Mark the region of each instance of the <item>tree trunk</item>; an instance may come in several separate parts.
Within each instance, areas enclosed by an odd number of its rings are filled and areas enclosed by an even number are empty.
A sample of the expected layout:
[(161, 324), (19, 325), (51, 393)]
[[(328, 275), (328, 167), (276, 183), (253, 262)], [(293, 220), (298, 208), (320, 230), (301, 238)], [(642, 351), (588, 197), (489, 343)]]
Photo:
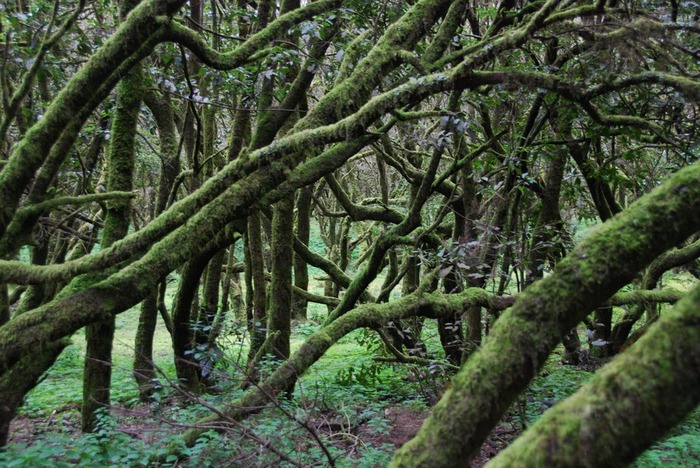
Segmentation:
[(6, 323), (10, 320), (10, 304), (8, 290), (8, 285), (0, 283), (0, 327)]
[[(298, 191), (296, 205), (296, 238), (307, 247), (310, 240), (310, 223), (312, 200), (311, 192), (310, 188), (305, 187)], [(307, 263), (299, 254), (294, 253), (294, 285), (301, 290), (308, 291), (309, 279)], [(307, 317), (307, 311), (308, 301), (304, 298), (298, 295), (294, 295), (293, 312), (293, 317), (304, 321)]]
[(251, 337), (250, 346), (249, 361), (252, 361), (265, 340), (266, 336), (267, 319), (266, 312), (266, 295), (265, 268), (263, 252), (260, 213), (249, 216), (247, 232), (250, 262), (252, 277), (253, 294), (252, 299), (253, 308), (252, 313), (252, 319), (249, 325), (249, 332)]
[(679, 422), (700, 403), (700, 317), (700, 287), (696, 287), (674, 306), (672, 311), (660, 318), (640, 340), (594, 375), (591, 380), (572, 396), (545, 413), (538, 421), (511, 445), (493, 459), (487, 467), (520, 467), (623, 466), (629, 464), (651, 444)]
[(176, 373), (179, 384), (188, 390), (198, 394), (202, 391), (198, 370), (199, 366), (195, 356), (193, 323), (191, 319), (192, 306), (198, 293), (200, 280), (212, 254), (205, 254), (187, 262), (181, 271), (179, 287), (174, 302), (172, 316), (173, 331), (172, 336)]
[[(153, 114), (158, 130), (161, 158), (160, 176), (154, 210), (154, 216), (161, 214), (167, 207), (168, 200), (171, 189), (180, 169), (179, 157), (173, 111), (169, 95), (165, 94), (159, 95), (152, 91), (144, 93), (144, 101)], [(153, 362), (153, 340), (159, 312), (159, 288), (155, 288), (143, 301), (134, 346), (135, 350), (133, 368), (133, 375), (139, 387), (139, 395), (141, 399), (147, 399), (155, 388), (161, 385), (157, 382), (155, 368)], [(167, 287), (164, 279), (160, 286), (163, 290)]]
[(634, 278), (635, 274), (666, 249), (678, 244), (700, 228), (700, 165), (696, 164), (679, 171), (652, 192), (600, 227), (579, 243), (564, 260), (560, 261), (552, 274), (534, 283), (519, 295), (513, 307), (501, 316), (491, 331), (487, 342), (469, 360), (452, 380), (452, 385), (435, 407), (416, 437), (395, 453), (392, 466), (454, 466), (468, 462), (478, 451), (484, 439), (512, 402), (539, 370), (561, 338), (593, 309)]
[(68, 338), (49, 343), (43, 350), (28, 355), (0, 377), (0, 394), (3, 398), (0, 402), (0, 448), (7, 444), (10, 432), (10, 424), (16, 413), (17, 409), (22, 403), (26, 394), (37, 385), (40, 378), (53, 364), (63, 350), (69, 343)]
[(154, 390), (160, 387), (156, 375), (155, 369), (153, 363), (153, 338), (157, 324), (158, 314), (157, 291), (148, 295), (141, 304), (141, 307), (135, 342), (133, 369), (133, 374), (138, 386), (140, 399), (145, 401), (152, 394)]
[(289, 357), (290, 349), (292, 294), (292, 245), (294, 224), (293, 222), (294, 200), (291, 196), (280, 201), (275, 205), (273, 219), (271, 248), (272, 252), (271, 275), (269, 323), (268, 330), (270, 337), (269, 349), (277, 358), (284, 360)]
[[(352, 331), (361, 327), (376, 328), (384, 326), (388, 323), (414, 317), (440, 318), (452, 315), (457, 311), (474, 304), (502, 309), (510, 304), (481, 289), (473, 288), (457, 294), (426, 293), (418, 292), (401, 298), (389, 303), (376, 303), (364, 304), (326, 324), (317, 332), (312, 335), (280, 366), (271, 375), (258, 385), (250, 388), (244, 395), (230, 403), (222, 410), (227, 419), (239, 420), (264, 408), (270, 401), (270, 397), (293, 387), (297, 379), (327, 351), (332, 345)], [(197, 428), (188, 431), (184, 436), (186, 444), (194, 444), (204, 430)], [(214, 422), (223, 428), (228, 422), (215, 415), (198, 421), (204, 425)]]
[[(107, 191), (132, 191), (135, 151), (134, 145), (138, 118), (144, 89), (142, 65), (136, 65), (117, 87), (117, 102), (111, 132), (111, 141), (108, 162)], [(111, 354), (115, 326), (113, 317), (86, 327), (86, 336), (87, 346), (83, 380), (82, 432), (92, 432), (95, 428), (95, 411), (101, 407), (107, 407), (110, 403), (111, 371)], [(102, 248), (107, 248), (127, 234), (129, 226), (130, 201), (112, 201), (108, 206), (102, 238)], [(121, 6), (121, 15), (123, 19), (135, 3), (126, 0)]]

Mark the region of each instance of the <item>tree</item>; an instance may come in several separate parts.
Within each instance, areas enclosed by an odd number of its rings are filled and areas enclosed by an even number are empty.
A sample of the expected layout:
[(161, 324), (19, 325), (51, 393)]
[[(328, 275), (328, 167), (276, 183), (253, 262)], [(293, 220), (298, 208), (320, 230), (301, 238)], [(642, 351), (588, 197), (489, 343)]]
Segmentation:
[[(397, 360), (420, 361), (420, 317), (441, 319), (444, 351), (454, 366), (468, 359), (418, 436), (395, 455), (396, 466), (452, 466), (467, 460), (560, 341), (598, 306), (646, 301), (674, 302), (679, 295), (651, 291), (660, 272), (681, 264), (660, 259), (677, 246), (685, 263), (697, 258), (697, 244), (682, 244), (700, 229), (695, 119), (700, 89), (694, 56), (698, 41), (695, 6), (548, 1), (519, 4), (510, 1), (476, 6), (461, 0), (421, 0), (383, 9), (361, 2), (237, 2), (236, 9), (190, 1), (188, 24), (179, 19), (185, 1), (147, 0), (137, 6), (69, 79), (52, 69), (46, 54), (65, 55), (57, 44), (72, 40), (76, 20), (91, 26), (113, 12), (96, 10), (81, 16), (81, 2), (56, 31), (39, 41), (7, 42), (6, 54), (34, 54), (29, 68), (3, 67), (0, 193), (0, 319), (0, 383), (10, 402), (1, 422), (5, 429), (25, 394), (63, 348), (65, 339), (83, 327), (94, 327), (144, 300), (142, 349), (148, 355), (148, 334), (158, 309), (170, 326), (179, 379), (190, 390), (203, 391), (215, 356), (222, 278), (225, 291), (238, 271), (227, 248), (243, 235), (251, 342), (251, 372), (261, 354), (271, 351), (285, 361), (267, 378), (222, 411), (240, 419), (265, 403), (271, 394), (290, 390), (298, 377), (341, 337), (358, 327), (376, 328)], [(565, 419), (567, 428), (592, 427), (584, 436), (594, 463), (627, 462), (699, 402), (693, 309), (698, 301), (694, 291), (655, 326), (653, 333), (615, 361), (585, 390), (522, 437), (534, 444), (515, 443), (500, 459), (570, 461), (574, 441), (553, 425)], [(130, 219), (120, 211), (121, 229), (111, 232), (114, 209), (133, 196), (130, 185), (109, 183), (116, 166), (108, 162), (106, 193), (92, 193), (100, 179), (84, 170), (91, 147), (82, 143), (111, 101), (110, 93), (118, 84), (108, 161), (120, 155), (116, 143), (148, 128), (143, 153), (161, 158), (159, 184), (145, 182), (138, 192), (144, 203)], [(622, 408), (633, 404), (639, 419), (628, 419), (608, 438), (605, 425), (580, 412), (595, 392), (614, 392), (607, 383), (617, 375), (644, 381), (655, 375), (678, 396), (658, 403), (659, 384), (638, 393), (625, 387)], [(102, 229), (101, 250), (76, 259), (58, 255), (66, 207), (106, 203), (104, 224), (97, 211), (71, 210), (72, 233), (88, 223)], [(323, 328), (289, 355), (292, 290), (298, 297), (330, 306)], [(606, 309), (598, 309), (593, 328), (615, 353), (641, 313), (633, 313), (614, 329)], [(326, 259), (307, 248), (310, 209), (324, 228), (330, 254)], [(610, 221), (572, 249), (567, 224), (593, 218)], [(330, 285), (323, 297), (306, 291), (302, 261), (324, 270)], [(3, 13), (3, 23), (19, 27), (28, 8), (53, 23), (66, 12), (19, 5)], [(169, 314), (163, 301), (167, 274), (180, 271), (177, 298)], [(650, 264), (643, 286), (630, 294), (614, 294)], [(11, 309), (8, 285), (27, 285), (20, 308)], [(383, 288), (375, 298), (367, 287), (386, 269)], [(23, 246), (32, 246), (32, 265), (14, 260)], [(657, 418), (659, 429), (638, 440), (651, 415)], [(351, 272), (351, 251), (363, 242), (368, 245)], [(137, 363), (144, 394), (153, 373)], [(482, 319), (498, 317), (483, 345)], [(134, 122), (142, 97), (152, 114)], [(21, 387), (4, 385), (32, 367)], [(76, 165), (84, 168), (80, 186), (69, 176)], [(653, 363), (642, 375), (634, 355)], [(44, 229), (56, 239), (42, 244), (36, 237)], [(120, 125), (124, 111), (133, 112), (129, 129)], [(389, 300), (403, 278), (405, 296)], [(295, 197), (299, 240), (292, 237)], [(598, 412), (610, 409), (614, 402), (601, 398)], [(140, 93), (141, 71), (152, 88)], [(148, 181), (149, 171), (143, 170), (135, 180)], [(194, 429), (184, 437), (192, 443), (198, 434)], [(670, 333), (682, 342), (667, 346)], [(135, 229), (122, 240), (127, 222)], [(121, 98), (137, 95), (128, 106)], [(151, 142), (158, 134), (160, 153)]]

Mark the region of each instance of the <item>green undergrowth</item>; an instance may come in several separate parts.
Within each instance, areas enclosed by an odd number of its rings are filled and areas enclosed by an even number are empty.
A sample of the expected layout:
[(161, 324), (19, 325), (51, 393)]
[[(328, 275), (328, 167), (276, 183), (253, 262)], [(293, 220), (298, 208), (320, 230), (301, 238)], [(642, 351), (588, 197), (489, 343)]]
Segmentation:
[[(221, 407), (241, 394), (242, 367), (248, 354), (246, 329), (242, 322), (230, 322), (221, 344), (225, 354), (217, 368), (218, 382), (216, 392), (196, 401), (178, 394), (171, 385), (174, 378), (170, 338), (163, 325), (159, 323), (154, 346), (155, 363), (161, 371), (162, 388), (149, 403), (138, 402), (136, 386), (131, 376), (133, 344), (140, 311), (133, 309), (118, 316), (113, 365), (113, 413), (101, 415), (99, 432), (86, 435), (78, 435), (85, 341), (80, 331), (39, 385), (27, 397), (18, 417), (34, 425), (29, 435), (21, 437), (0, 454), (0, 466), (145, 466), (158, 458), (160, 466), (290, 466), (285, 456), (305, 466), (327, 466), (329, 456), (336, 459), (336, 466), (386, 466), (396, 446), (390, 437), (395, 423), (388, 415), (392, 408), (409, 409), (418, 419), (439, 398), (450, 377), (441, 366), (422, 367), (377, 361), (376, 357), (385, 353), (376, 332), (358, 329), (340, 340), (299, 379), (291, 399), (284, 397), (267, 409), (234, 427), (224, 436), (207, 433), (192, 447), (183, 446), (181, 436), (186, 426), (211, 412), (204, 406)], [(594, 372), (596, 366), (574, 367), (561, 364), (562, 351), (558, 348), (525, 393), (518, 399), (491, 436), (502, 447), (536, 421), (542, 413), (580, 388)], [(700, 411), (695, 411), (685, 422), (640, 457), (634, 467), (670, 466), (700, 466)], [(294, 324), (292, 350), (297, 349), (309, 335), (317, 331), (328, 312), (326, 306), (312, 304), (309, 308), (309, 320)], [(442, 358), (435, 321), (426, 321), (423, 333), (431, 359)], [(665, 284), (683, 289), (687, 278), (664, 277)], [(277, 363), (262, 362), (261, 375), (271, 371)], [(315, 279), (310, 288), (322, 294), (322, 284)], [(184, 455), (187, 461), (173, 457), (173, 451)]]
[(671, 430), (664, 440), (658, 442), (640, 456), (632, 466), (636, 468), (651, 468), (661, 466), (688, 467), (695, 467), (700, 466), (700, 408), (696, 408), (686, 419), (683, 423)]

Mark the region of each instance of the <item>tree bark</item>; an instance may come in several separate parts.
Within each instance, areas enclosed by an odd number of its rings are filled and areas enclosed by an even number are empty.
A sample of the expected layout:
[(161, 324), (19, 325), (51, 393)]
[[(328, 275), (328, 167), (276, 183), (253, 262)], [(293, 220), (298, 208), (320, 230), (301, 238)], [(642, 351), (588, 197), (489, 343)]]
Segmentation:
[[(160, 214), (166, 209), (171, 188), (180, 169), (179, 157), (173, 111), (169, 95), (165, 94), (159, 95), (152, 91), (144, 93), (144, 102), (152, 112), (157, 125), (162, 159), (160, 176), (154, 210), (154, 217)], [(153, 362), (153, 340), (159, 312), (159, 288), (155, 287), (143, 301), (134, 346), (135, 350), (133, 368), (133, 375), (139, 387), (139, 395), (141, 399), (146, 399), (159, 384), (156, 380), (156, 374)], [(166, 283), (164, 279), (159, 285), (165, 294)], [(170, 321), (166, 321), (166, 325), (171, 328)]]
[[(312, 201), (310, 188), (305, 188), (298, 190), (296, 205), (296, 237), (303, 245), (308, 246), (310, 238), (310, 221)], [(295, 252), (294, 257), (294, 285), (301, 290), (308, 291), (309, 279), (307, 264), (303, 257)], [(294, 318), (305, 320), (307, 317), (307, 310), (308, 300), (296, 294), (294, 295), (293, 312)], [(293, 248), (293, 238), (292, 243), (289, 248)]]
[(563, 467), (622, 466), (632, 462), (638, 455), (680, 421), (700, 403), (700, 317), (700, 287), (696, 287), (677, 303), (672, 311), (660, 318), (640, 340), (594, 375), (591, 380), (572, 396), (547, 412), (519, 438), (490, 462), (487, 467)]
[(10, 433), (10, 424), (27, 393), (36, 386), (40, 378), (53, 364), (63, 350), (70, 343), (67, 338), (49, 343), (43, 350), (26, 356), (11, 369), (0, 377), (0, 394), (3, 398), (0, 404), (0, 448), (7, 444)]
[(282, 200), (275, 205), (273, 219), (271, 248), (272, 252), (271, 273), (272, 277), (271, 282), (270, 310), (268, 321), (268, 331), (271, 335), (270, 350), (277, 358), (284, 360), (289, 357), (290, 349), (292, 297), (292, 281), (293, 251), (292, 247), (294, 223), (294, 200), (291, 196)]
[(249, 324), (250, 342), (250, 346), (249, 361), (253, 359), (265, 340), (267, 323), (266, 308), (266, 296), (265, 267), (263, 253), (260, 213), (249, 216), (247, 234), (249, 250), (249, 254), (252, 277), (253, 294), (252, 299), (253, 308), (252, 313), (252, 319)]
[[(135, 160), (135, 138), (141, 101), (144, 93), (144, 79), (142, 65), (137, 65), (119, 84), (117, 90), (117, 102), (111, 132), (111, 141), (109, 155), (107, 161), (108, 172), (106, 185), (107, 191), (131, 191), (133, 184), (133, 175)], [(83, 385), (82, 432), (93, 432), (96, 424), (95, 411), (101, 407), (107, 407), (110, 403), (111, 371), (111, 354), (115, 328), (114, 317), (86, 326), (86, 336), (87, 346), (84, 368)], [(101, 244), (103, 248), (108, 247), (126, 235), (129, 229), (130, 211), (130, 200), (112, 202), (108, 205)], [(121, 3), (120, 14), (123, 19), (136, 2), (129, 0)]]
[(198, 372), (199, 366), (195, 356), (193, 323), (191, 319), (192, 306), (198, 293), (200, 280), (213, 253), (208, 253), (188, 261), (181, 270), (179, 286), (174, 303), (172, 317), (173, 331), (172, 336), (176, 373), (179, 384), (188, 390), (200, 394), (202, 390)]
[(615, 218), (606, 223), (584, 240), (559, 264), (551, 275), (533, 284), (520, 294), (513, 307), (499, 318), (484, 346), (466, 363), (455, 377), (450, 388), (436, 406), (416, 437), (397, 451), (392, 462), (393, 466), (429, 466), (433, 467), (462, 465), (475, 455), (484, 439), (512, 402), (543, 365), (547, 357), (565, 334), (593, 309), (634, 278), (637, 272), (665, 250), (681, 242), (700, 227), (700, 163), (679, 171), (648, 195), (641, 198)]

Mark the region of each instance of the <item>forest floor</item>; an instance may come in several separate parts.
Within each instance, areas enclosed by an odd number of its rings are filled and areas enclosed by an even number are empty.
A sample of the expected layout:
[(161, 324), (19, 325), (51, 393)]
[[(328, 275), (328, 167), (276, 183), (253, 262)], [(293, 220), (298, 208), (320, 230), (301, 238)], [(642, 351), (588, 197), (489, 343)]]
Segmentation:
[[(370, 333), (358, 331), (342, 340), (299, 381), (294, 399), (282, 402), (247, 421), (224, 437), (202, 443), (195, 451), (187, 452), (191, 462), (171, 461), (160, 466), (292, 466), (270, 451), (272, 447), (304, 466), (331, 466), (327, 458), (335, 458), (336, 466), (385, 466), (395, 450), (414, 436), (429, 413), (429, 406), (441, 395), (444, 375), (430, 375), (400, 366), (374, 362)], [(164, 386), (163, 392), (150, 403), (139, 402), (129, 375), (129, 338), (137, 314), (120, 316), (119, 329), (120, 345), (115, 355), (115, 402), (98, 435), (80, 435), (80, 374), (83, 344), (80, 337), (30, 395), (18, 418), (13, 422), (11, 442), (7, 452), (0, 455), (0, 466), (71, 466), (88, 464), (92, 466), (144, 466), (150, 457), (170, 452), (187, 426), (208, 413), (196, 400), (187, 398)], [(473, 466), (480, 467), (512, 441), (545, 410), (572, 393), (586, 381), (599, 363), (576, 367), (561, 364), (561, 352), (557, 350), (523, 397), (513, 407), (489, 436)], [(700, 466), (700, 411), (696, 411), (690, 418), (636, 462), (636, 467), (649, 467), (667, 464), (674, 466)], [(203, 397), (207, 404), (219, 406), (236, 394), (236, 390)], [(307, 322), (296, 327), (295, 344), (316, 328)], [(165, 356), (160, 356), (159, 365), (164, 373), (172, 375), (172, 369)], [(231, 346), (229, 357), (246, 355), (241, 349)], [(323, 441), (328, 456), (314, 439), (312, 431)], [(235, 374), (228, 368), (226, 375)]]
[[(374, 360), (382, 345), (373, 332), (357, 330), (341, 340), (299, 380), (292, 399), (284, 400), (230, 430), (225, 437), (206, 436), (192, 448), (182, 447), (180, 435), (198, 419), (211, 413), (204, 406), (221, 407), (240, 394), (240, 365), (247, 354), (244, 325), (231, 322), (226, 332), (227, 342), (222, 345), (225, 353), (219, 367), (217, 391), (200, 399), (179, 394), (172, 384), (174, 373), (169, 335), (162, 325), (157, 329), (153, 358), (161, 373), (162, 389), (147, 403), (139, 401), (131, 372), (133, 345), (139, 313), (135, 308), (118, 316), (113, 366), (113, 408), (103, 418), (96, 434), (80, 435), (80, 405), (85, 342), (81, 331), (73, 337), (73, 345), (67, 348), (39, 385), (29, 394), (12, 427), (11, 441), (5, 452), (0, 452), (0, 466), (30, 467), (97, 466), (144, 466), (156, 456), (165, 460), (158, 466), (293, 466), (329, 466), (332, 458), (336, 466), (369, 467), (386, 466), (395, 450), (414, 436), (450, 378), (442, 368), (422, 369)], [(485, 442), (473, 466), (481, 466), (506, 446), (546, 410), (578, 389), (602, 362), (590, 362), (583, 366), (570, 366), (561, 364), (561, 350), (557, 350), (523, 396), (516, 402)], [(693, 414), (635, 462), (635, 467), (676, 466), (700, 466), (700, 410)], [(325, 311), (324, 307), (311, 310), (311, 321), (295, 324), (292, 349), (318, 328)], [(423, 336), (430, 349), (439, 349), (437, 330), (427, 321)], [(188, 457), (186, 463), (166, 456), (175, 448)]]
[[(354, 434), (355, 438), (349, 438), (344, 442), (337, 442), (335, 446), (342, 449), (344, 458), (350, 460), (356, 456), (357, 448), (360, 444), (381, 447), (389, 453), (400, 447), (414, 437), (429, 414), (428, 410), (419, 411), (401, 406), (389, 406), (384, 409), (384, 415), (388, 427), (385, 432), (378, 433), (364, 424), (354, 428), (348, 434)], [(59, 433), (67, 435), (74, 441), (80, 439), (80, 409), (78, 405), (72, 405), (54, 410), (48, 419), (43, 419), (20, 417), (15, 419), (12, 424), (12, 435), (10, 443), (14, 445), (29, 446), (35, 443), (41, 443), (46, 436)], [(145, 406), (130, 408), (115, 404), (111, 409), (112, 416), (119, 422), (115, 430), (148, 444), (157, 444), (163, 432), (169, 430), (167, 424), (155, 418), (151, 410)], [(476, 468), (484, 466), (486, 462), (504, 448), (523, 431), (504, 424), (499, 424), (484, 443), (480, 455), (473, 460), (472, 466)], [(330, 438), (340, 428), (328, 422), (327, 418), (321, 418), (317, 421), (319, 433)]]

